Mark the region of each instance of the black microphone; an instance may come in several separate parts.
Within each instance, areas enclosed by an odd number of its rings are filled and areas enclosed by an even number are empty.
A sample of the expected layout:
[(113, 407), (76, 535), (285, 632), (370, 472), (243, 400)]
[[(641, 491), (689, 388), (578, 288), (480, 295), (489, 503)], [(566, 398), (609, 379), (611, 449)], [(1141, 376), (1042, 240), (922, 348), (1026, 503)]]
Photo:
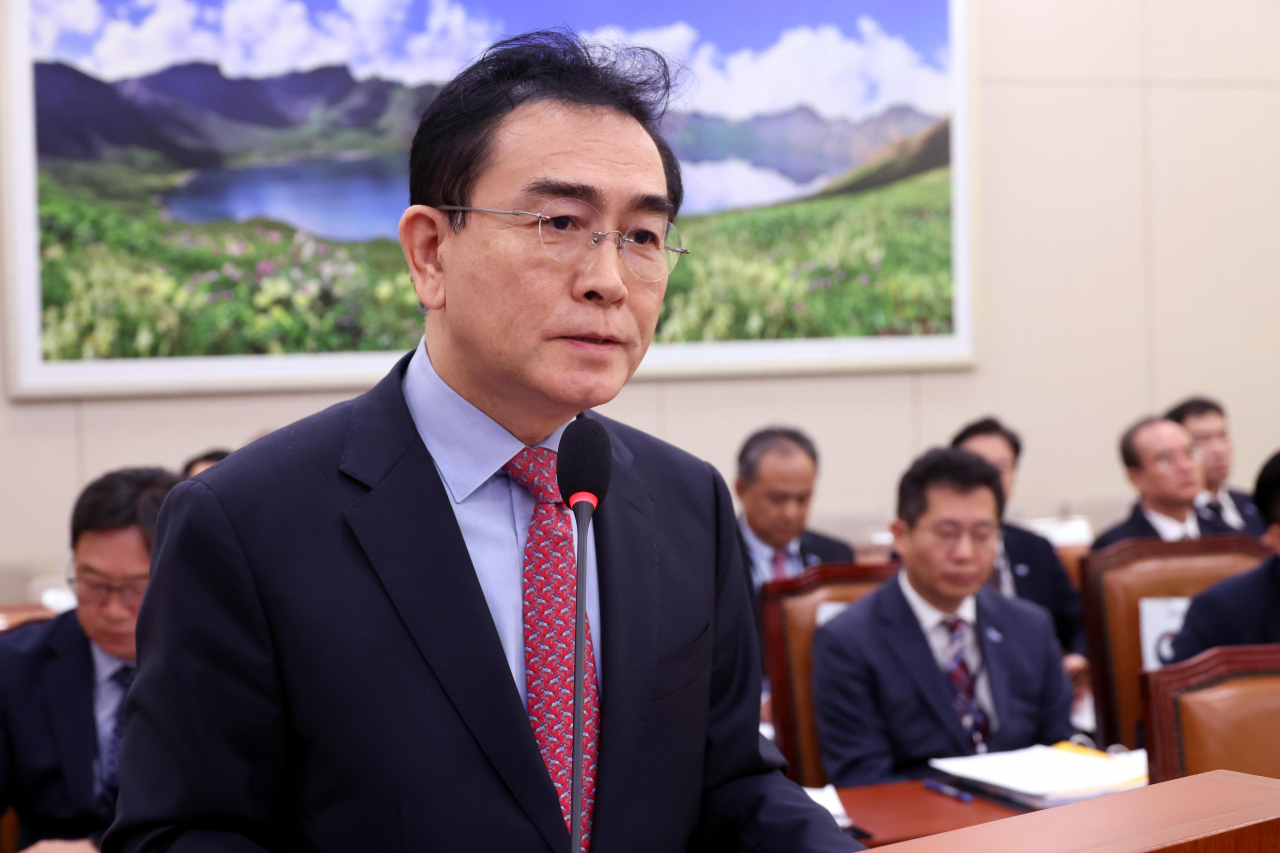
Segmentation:
[(574, 693), (572, 786), (571, 791), (571, 853), (580, 853), (583, 774), (584, 688), (586, 641), (586, 587), (583, 570), (586, 560), (588, 531), (592, 515), (606, 495), (611, 479), (612, 463), (611, 442), (608, 434), (601, 422), (579, 415), (563, 432), (559, 446), (557, 462), (557, 479), (562, 499), (574, 514), (577, 525)]

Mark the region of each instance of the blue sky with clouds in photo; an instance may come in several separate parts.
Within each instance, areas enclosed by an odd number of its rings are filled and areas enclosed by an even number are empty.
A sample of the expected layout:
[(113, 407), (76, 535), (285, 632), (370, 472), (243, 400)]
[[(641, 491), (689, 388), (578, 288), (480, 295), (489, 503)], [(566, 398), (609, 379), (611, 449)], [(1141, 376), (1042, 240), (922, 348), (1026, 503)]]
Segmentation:
[(546, 0), (535, 4), (516, 0), (14, 0), (31, 3), (32, 50), (37, 59), (59, 59), (107, 80), (143, 75), (182, 61), (216, 62), (228, 76), (266, 76), (332, 64), (347, 64), (358, 77), (380, 76), (409, 83), (446, 80), (498, 37), (542, 27), (566, 25), (593, 38), (654, 46), (681, 61), (691, 73), (676, 102), (686, 108), (738, 119), (806, 104), (828, 118), (859, 119), (900, 102), (937, 116), (948, 112), (950, 97), (947, 51), (947, 0), (741, 0), (737, 3), (655, 0), (642, 4), (607, 4), (594, 0)]

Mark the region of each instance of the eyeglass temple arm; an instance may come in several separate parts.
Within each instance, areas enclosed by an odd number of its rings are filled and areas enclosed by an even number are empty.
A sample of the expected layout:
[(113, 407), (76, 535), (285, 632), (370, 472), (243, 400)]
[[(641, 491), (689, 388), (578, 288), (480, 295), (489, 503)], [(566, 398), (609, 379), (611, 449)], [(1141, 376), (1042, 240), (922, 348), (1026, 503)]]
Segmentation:
[(549, 221), (551, 218), (543, 214), (519, 210), (501, 210), (471, 207), (444, 205), (436, 206), (436, 210), (467, 212), (486, 212), (498, 214), (513, 215), (526, 215), (533, 216), (542, 221)]

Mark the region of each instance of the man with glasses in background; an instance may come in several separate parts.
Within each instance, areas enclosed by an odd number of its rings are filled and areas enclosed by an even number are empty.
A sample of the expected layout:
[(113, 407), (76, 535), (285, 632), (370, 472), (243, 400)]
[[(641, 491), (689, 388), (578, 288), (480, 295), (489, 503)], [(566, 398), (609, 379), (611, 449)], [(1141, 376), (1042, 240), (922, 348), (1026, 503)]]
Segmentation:
[(86, 487), (75, 504), (71, 522), (72, 565), (68, 579), (77, 596), (77, 608), (46, 622), (27, 625), (0, 636), (0, 812), (14, 806), (20, 825), (19, 845), (33, 852), (93, 850), (112, 820), (118, 791), (117, 769), (122, 735), (123, 703), (136, 671), (135, 622), (149, 578), (151, 546), (160, 505), (179, 477), (160, 468), (128, 468), (106, 474)]
[(1125, 540), (1140, 538), (1158, 538), (1164, 541), (1196, 540), (1208, 535), (1234, 533), (1231, 527), (1195, 505), (1195, 499), (1203, 487), (1202, 452), (1182, 425), (1165, 418), (1148, 417), (1140, 420), (1125, 431), (1120, 442), (1120, 454), (1129, 479), (1139, 496), (1129, 517), (1098, 536), (1091, 548), (1096, 551)]
[(1017, 749), (1066, 740), (1075, 733), (1070, 721), (1072, 691), (1061, 665), (1061, 653), (1050, 613), (1035, 603), (1005, 596), (987, 584), (999, 550), (1004, 498), (1000, 472), (981, 456), (959, 449), (933, 449), (916, 460), (901, 479), (892, 533), (903, 568), (874, 592), (855, 602), (816, 632), (813, 647), (814, 703), (823, 764), (829, 781), (837, 787), (873, 784), (930, 775), (929, 759)]

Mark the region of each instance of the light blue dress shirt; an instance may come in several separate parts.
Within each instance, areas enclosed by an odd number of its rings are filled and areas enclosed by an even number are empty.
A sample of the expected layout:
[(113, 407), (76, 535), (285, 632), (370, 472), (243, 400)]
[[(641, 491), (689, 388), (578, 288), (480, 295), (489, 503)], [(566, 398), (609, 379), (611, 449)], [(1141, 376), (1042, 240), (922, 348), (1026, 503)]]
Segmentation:
[[(775, 549), (761, 540), (750, 527), (744, 516), (739, 516), (739, 526), (748, 551), (744, 557), (750, 560), (752, 579), (755, 587), (758, 591), (765, 582), (774, 579), (773, 564)], [(800, 549), (800, 537), (796, 536), (784, 548), (787, 555), (786, 570), (788, 578), (798, 576), (804, 572), (805, 568)]]
[[(401, 385), (413, 421), (432, 458), (445, 487), (519, 693), (527, 708), (523, 629), (523, 555), (536, 502), (529, 491), (511, 482), (501, 468), (525, 447), (521, 441), (450, 388), (434, 371), (423, 340), (411, 359)], [(597, 674), (597, 690), (602, 683), (600, 615), (594, 525), (588, 535), (586, 567), (587, 618), (592, 640)], [(538, 445), (556, 451), (567, 422)], [(575, 549), (577, 540), (576, 522), (574, 526)]]
[(117, 670), (131, 663), (103, 651), (96, 643), (90, 641), (90, 645), (94, 668), (94, 683), (93, 698), (98, 747), (94, 770), (95, 796), (101, 795), (101, 782), (102, 774), (98, 765), (102, 758), (108, 742), (114, 730), (119, 706), (124, 698), (124, 689), (113, 678)]

